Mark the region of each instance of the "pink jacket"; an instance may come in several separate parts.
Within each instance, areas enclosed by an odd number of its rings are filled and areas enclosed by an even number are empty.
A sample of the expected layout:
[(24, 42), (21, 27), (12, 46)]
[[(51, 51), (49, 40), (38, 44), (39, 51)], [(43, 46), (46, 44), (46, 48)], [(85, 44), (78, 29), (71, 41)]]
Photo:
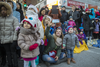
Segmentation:
[(69, 19), (68, 26), (76, 26), (75, 22), (70, 20)]

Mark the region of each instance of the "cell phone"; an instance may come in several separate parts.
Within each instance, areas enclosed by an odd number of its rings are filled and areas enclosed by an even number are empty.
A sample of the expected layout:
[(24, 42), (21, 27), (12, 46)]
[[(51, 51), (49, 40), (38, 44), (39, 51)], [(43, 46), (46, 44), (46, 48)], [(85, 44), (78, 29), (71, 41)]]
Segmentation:
[(53, 18), (52, 23), (59, 23), (61, 21), (58, 19), (54, 19)]
[(52, 8), (52, 14), (58, 14), (58, 8), (57, 10), (58, 5), (53, 5)]

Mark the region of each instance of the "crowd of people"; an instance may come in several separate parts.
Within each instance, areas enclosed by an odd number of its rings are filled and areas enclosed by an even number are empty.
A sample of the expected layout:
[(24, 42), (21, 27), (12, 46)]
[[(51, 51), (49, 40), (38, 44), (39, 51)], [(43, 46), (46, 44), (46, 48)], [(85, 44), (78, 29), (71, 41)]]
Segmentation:
[[(56, 8), (58, 12), (57, 14), (53, 14), (53, 9), (49, 10), (48, 7), (44, 7), (39, 10), (41, 11), (38, 11), (36, 7), (33, 5), (29, 5), (25, 14), (25, 16), (24, 16), (22, 8), (22, 4), (18, 3), (15, 3), (11, 0), (7, 0), (7, 2), (0, 2), (0, 56), (2, 61), (0, 65), (5, 66), (7, 61), (9, 62), (7, 63), (8, 67), (19, 67), (18, 64), (18, 58), (23, 60), (24, 62), (24, 67), (30, 67), (28, 66), (35, 67), (40, 63), (44, 62), (47, 66), (48, 67), (51, 65), (49, 64), (59, 64), (65, 61), (66, 61), (69, 66), (71, 62), (76, 63), (76, 62), (73, 55), (75, 53), (80, 53), (80, 52), (85, 50), (89, 50), (87, 44), (88, 39), (90, 41), (93, 39), (99, 39), (100, 35), (100, 25), (99, 21), (100, 17), (100, 9), (95, 13), (93, 8), (91, 9), (88, 8), (84, 9), (83, 10), (82, 6), (77, 6), (73, 5), (72, 8), (72, 10), (68, 12), (66, 12), (66, 7), (64, 6), (61, 7), (61, 11), (58, 7)], [(7, 60), (6, 59), (7, 57)]]

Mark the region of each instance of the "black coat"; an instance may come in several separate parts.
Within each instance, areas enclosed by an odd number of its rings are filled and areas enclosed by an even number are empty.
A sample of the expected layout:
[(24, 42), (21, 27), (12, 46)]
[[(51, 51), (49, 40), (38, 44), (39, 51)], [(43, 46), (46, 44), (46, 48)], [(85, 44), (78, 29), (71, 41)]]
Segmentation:
[(91, 27), (93, 27), (92, 21), (90, 20), (89, 15), (90, 14), (83, 14), (82, 19), (83, 17), (83, 26), (84, 30), (89, 31)]
[(24, 18), (24, 17), (21, 4), (19, 2), (18, 4), (20, 5), (20, 9), (16, 9), (16, 12), (17, 10), (20, 14), (20, 23)]
[(63, 23), (68, 20), (69, 20), (69, 16), (67, 12), (65, 11), (61, 11), (62, 16), (60, 20), (61, 22), (62, 23)]
[(68, 15), (73, 17), (73, 20), (78, 20), (80, 17), (80, 13), (77, 11), (73, 11), (75, 12), (71, 11), (68, 13), (70, 14)]

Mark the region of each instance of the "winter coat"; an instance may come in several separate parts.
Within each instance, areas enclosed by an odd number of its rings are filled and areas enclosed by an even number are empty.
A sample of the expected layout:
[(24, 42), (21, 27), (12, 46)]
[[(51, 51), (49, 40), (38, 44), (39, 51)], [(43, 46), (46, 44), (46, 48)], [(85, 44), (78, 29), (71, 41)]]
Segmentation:
[(46, 31), (45, 33), (48, 40), (48, 43), (44, 50), (43, 54), (47, 54), (51, 51), (56, 50), (57, 51), (57, 55), (56, 56), (60, 57), (61, 51), (61, 45), (59, 46), (56, 45), (54, 38), (55, 35), (52, 35), (49, 33), (50, 27), (48, 27), (47, 26)]
[(95, 15), (94, 8), (91, 9), (92, 13), (91, 11), (92, 15), (89, 15), (89, 16), (91, 20), (95, 18)]
[[(40, 38), (42, 38), (43, 40), (44, 36), (44, 33), (42, 24), (40, 20), (38, 19), (38, 21), (36, 25), (40, 34)], [(26, 16), (31, 15), (36, 15), (38, 17), (38, 14), (30, 10), (27, 10), (26, 12)]]
[(90, 29), (91, 26), (92, 28), (92, 23), (90, 19), (88, 14), (83, 14), (82, 19), (83, 17), (83, 27), (85, 31), (89, 31)]
[(20, 23), (24, 18), (24, 17), (21, 4), (19, 2), (18, 4), (20, 5), (20, 9), (16, 9), (16, 12), (17, 10), (20, 14)]
[[(31, 58), (35, 57), (39, 55), (39, 46), (37, 48), (31, 51), (29, 49), (30, 46), (36, 43), (38, 43), (36, 44), (40, 45), (41, 41), (41, 39), (40, 39), (38, 34), (36, 34), (38, 33), (33, 31), (35, 30), (30, 29), (26, 29), (22, 27), (21, 26), (20, 33), (18, 39), (18, 44), (21, 49), (21, 57), (26, 58)], [(37, 40), (33, 39), (37, 36)]]
[[(61, 10), (58, 10), (58, 14), (52, 14), (52, 10), (50, 10), (48, 14), (50, 16), (54, 19), (59, 19), (59, 21), (62, 15), (60, 11)], [(57, 23), (56, 22), (56, 27), (57, 27), (61, 26), (61, 22)]]
[(77, 35), (79, 39), (79, 40), (84, 39), (84, 34), (79, 34)]
[(63, 40), (63, 44), (67, 45), (66, 46), (66, 49), (69, 49), (74, 50), (75, 46), (76, 44), (78, 48), (80, 45), (79, 46), (79, 41), (77, 35), (73, 34), (75, 33), (69, 34), (69, 33), (65, 35)]
[(20, 23), (20, 14), (17, 10), (16, 12), (16, 5), (13, 1), (13, 16), (17, 18)]
[(68, 15), (73, 17), (73, 20), (78, 20), (80, 17), (80, 13), (77, 11), (73, 11), (75, 12), (71, 11), (68, 13), (70, 14)]
[(67, 12), (65, 11), (61, 11), (62, 17), (60, 19), (61, 23), (63, 23), (68, 20), (69, 20), (69, 16)]
[(95, 23), (97, 22), (94, 22), (94, 26), (95, 26), (94, 32), (99, 32), (100, 23), (99, 22)]
[(69, 19), (68, 26), (76, 26), (75, 22), (70, 20)]
[(100, 16), (100, 11), (99, 9), (96, 13), (96, 17)]
[[(43, 23), (43, 19), (42, 21), (42, 24), (44, 32), (45, 33), (45, 30), (46, 28)], [(44, 33), (44, 37), (43, 39), (45, 42), (46, 38), (45, 34)]]
[(6, 17), (2, 17), (0, 13), (0, 38), (1, 44), (12, 43), (14, 43), (12, 42), (17, 40), (17, 34), (15, 30), (18, 25), (19, 27), (18, 19), (12, 16), (11, 12), (12, 14), (12, 12), (11, 8), (9, 4), (4, 2), (0, 2), (0, 8), (3, 4), (7, 9), (7, 16)]
[(40, 16), (39, 19), (42, 23), (42, 21), (44, 16)]

